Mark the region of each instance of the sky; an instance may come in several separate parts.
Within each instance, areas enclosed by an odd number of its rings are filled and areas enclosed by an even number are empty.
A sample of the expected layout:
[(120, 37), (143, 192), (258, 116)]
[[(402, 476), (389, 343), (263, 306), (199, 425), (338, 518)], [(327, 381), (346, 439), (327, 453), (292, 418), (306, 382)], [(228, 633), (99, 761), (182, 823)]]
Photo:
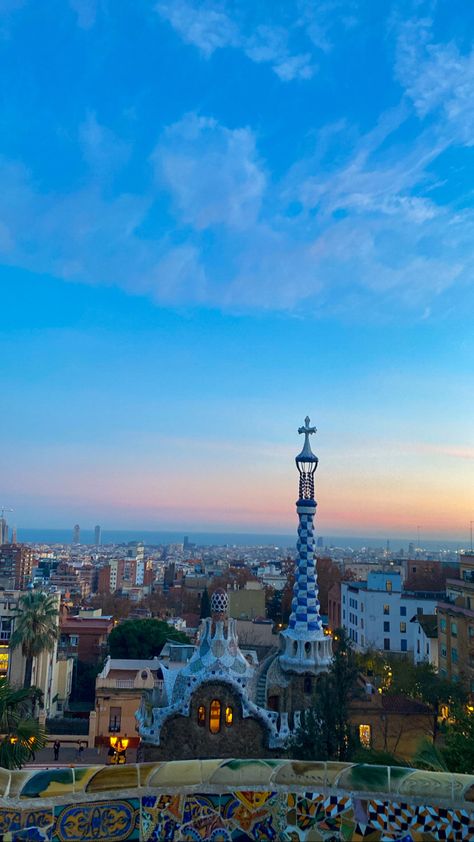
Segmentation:
[(402, 536), (467, 540), (474, 515), (474, 345), (473, 316), (474, 294), (474, 5), (461, 0), (386, 0), (121, 0), (0, 0), (0, 345), (2, 382), (0, 503), (15, 510), (7, 516), (20, 527), (89, 527), (290, 532), (295, 526), (297, 429), (308, 414), (316, 427), (318, 531), (332, 534)]

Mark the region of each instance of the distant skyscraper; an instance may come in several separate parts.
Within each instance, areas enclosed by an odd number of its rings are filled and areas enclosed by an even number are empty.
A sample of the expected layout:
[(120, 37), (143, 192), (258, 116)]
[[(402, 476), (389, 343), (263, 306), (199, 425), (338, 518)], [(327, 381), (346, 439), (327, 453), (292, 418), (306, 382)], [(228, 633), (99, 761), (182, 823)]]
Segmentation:
[(94, 531), (94, 542), (97, 547), (101, 545), (101, 527), (100, 525), (96, 525)]
[(317, 540), (317, 546), (318, 548), (322, 548), (323, 546), (323, 540), (324, 540), (322, 536), (319, 536)]
[(81, 525), (77, 524), (74, 526), (73, 533), (73, 544), (80, 544), (80, 526)]
[(5, 517), (0, 517), (0, 545), (4, 545), (4, 544), (8, 543), (8, 526)]

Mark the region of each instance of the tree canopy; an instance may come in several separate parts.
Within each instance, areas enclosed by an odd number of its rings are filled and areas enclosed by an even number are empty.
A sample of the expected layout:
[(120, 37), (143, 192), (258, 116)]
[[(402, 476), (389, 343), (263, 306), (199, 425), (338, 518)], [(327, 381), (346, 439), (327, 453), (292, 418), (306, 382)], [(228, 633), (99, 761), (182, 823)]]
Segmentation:
[(5, 677), (0, 677), (0, 735), (0, 767), (11, 769), (19, 768), (34, 756), (34, 752), (45, 745), (45, 734), (36, 720), (32, 718), (31, 713), (35, 688), (13, 689)]
[(167, 640), (173, 640), (177, 642), (189, 643), (189, 639), (184, 633), (177, 631), (165, 622), (152, 617), (151, 619), (129, 619), (115, 626), (108, 638), (109, 653), (112, 658), (135, 659), (151, 659), (160, 653), (163, 646)]
[(349, 760), (359, 743), (350, 724), (348, 707), (350, 699), (357, 694), (357, 681), (358, 669), (353, 650), (344, 630), (338, 629), (336, 634), (338, 645), (329, 671), (318, 679), (312, 707), (303, 713), (300, 726), (290, 746), (290, 752), (294, 758), (305, 760)]
[(31, 684), (33, 659), (45, 651), (52, 651), (59, 634), (58, 611), (58, 603), (55, 596), (38, 591), (30, 590), (20, 596), (15, 623), (15, 628), (11, 637), (10, 644), (11, 648), (21, 647), (22, 653), (26, 659), (24, 682), (24, 686), (28, 688)]

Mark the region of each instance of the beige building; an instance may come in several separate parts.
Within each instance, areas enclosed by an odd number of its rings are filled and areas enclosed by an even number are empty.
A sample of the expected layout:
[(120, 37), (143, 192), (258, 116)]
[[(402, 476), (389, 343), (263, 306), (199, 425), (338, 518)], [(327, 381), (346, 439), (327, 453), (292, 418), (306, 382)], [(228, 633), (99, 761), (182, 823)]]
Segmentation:
[(95, 745), (108, 745), (111, 736), (129, 737), (131, 747), (138, 745), (139, 739), (137, 735), (135, 714), (141, 703), (144, 690), (152, 690), (161, 686), (163, 682), (160, 661), (156, 658), (152, 660), (112, 659), (108, 657), (101, 673), (97, 676), (96, 683), (95, 728), (94, 741)]
[(474, 553), (465, 553), (460, 556), (460, 579), (448, 579), (446, 583), (446, 600), (438, 605), (438, 644), (439, 670), (441, 677), (457, 682), (462, 683), (469, 692), (474, 695)]
[(242, 588), (228, 591), (229, 601), (229, 617), (240, 620), (254, 620), (259, 617), (264, 619), (266, 615), (265, 600), (265, 592), (261, 583), (250, 581)]

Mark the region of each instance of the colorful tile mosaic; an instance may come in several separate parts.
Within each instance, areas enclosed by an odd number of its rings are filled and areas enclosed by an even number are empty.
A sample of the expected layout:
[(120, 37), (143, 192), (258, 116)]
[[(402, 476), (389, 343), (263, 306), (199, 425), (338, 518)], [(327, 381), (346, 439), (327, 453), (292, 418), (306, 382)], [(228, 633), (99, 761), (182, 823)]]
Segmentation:
[(164, 763), (109, 769), (98, 767), (10, 772), (1, 769), (5, 793), (0, 804), (0, 839), (4, 842), (202, 842), (430, 842), (471, 842), (474, 838), (474, 776), (430, 773), (418, 770), (329, 763), (298, 763), (294, 761), (217, 760)]

